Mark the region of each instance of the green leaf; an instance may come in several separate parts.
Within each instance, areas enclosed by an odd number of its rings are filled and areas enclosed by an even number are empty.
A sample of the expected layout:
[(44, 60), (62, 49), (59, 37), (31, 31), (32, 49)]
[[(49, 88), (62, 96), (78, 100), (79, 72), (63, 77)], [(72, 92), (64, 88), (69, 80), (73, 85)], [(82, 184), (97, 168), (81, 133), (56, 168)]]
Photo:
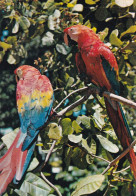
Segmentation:
[(106, 8), (107, 7), (101, 6), (96, 10), (95, 15), (96, 19), (99, 21), (103, 21), (107, 18), (108, 14), (108, 12)]
[(109, 29), (110, 28), (105, 28), (103, 31), (99, 32), (99, 36), (102, 42), (103, 40), (104, 42), (105, 37), (108, 35)]
[(70, 51), (72, 49), (63, 43), (61, 44), (56, 44), (56, 50), (60, 53), (64, 55), (67, 55)]
[(86, 116), (78, 116), (78, 118), (76, 120), (78, 124), (82, 124), (81, 123), (85, 126), (86, 129), (90, 129), (91, 125), (90, 122), (90, 118)]
[(101, 108), (97, 108), (99, 109), (95, 110), (95, 113), (93, 115), (95, 121), (98, 126), (98, 127), (102, 128), (105, 123), (103, 114), (101, 113), (102, 109)]
[[(94, 154), (95, 156), (96, 152), (96, 143), (93, 138), (92, 140), (91, 138), (91, 144), (89, 148), (89, 144), (88, 146), (87, 141), (84, 139), (82, 139), (82, 145), (88, 152), (89, 153)], [(94, 157), (89, 154), (86, 155), (86, 160), (88, 164), (92, 164), (94, 159)]]
[(87, 140), (86, 140), (82, 138), (82, 147), (86, 149), (89, 153), (93, 153), (92, 152), (90, 148), (87, 143)]
[(76, 133), (79, 133), (83, 130), (79, 125), (75, 119), (72, 123), (72, 127)]
[(48, 136), (50, 139), (59, 140), (62, 138), (62, 129), (60, 125), (59, 127), (57, 123), (51, 123), (48, 125), (49, 129)]
[(129, 42), (127, 46), (126, 45), (124, 49), (126, 53), (128, 51), (130, 50), (132, 53), (136, 48), (136, 40), (132, 42)]
[(91, 151), (95, 156), (96, 152), (96, 143), (94, 139), (92, 137), (91, 142), (91, 144), (90, 149)]
[(26, 32), (28, 32), (28, 28), (30, 27), (30, 21), (26, 18), (28, 17), (22, 16), (19, 18), (19, 23), (24, 32), (28, 33)]
[(38, 17), (37, 20), (40, 24), (44, 23), (46, 20), (47, 19), (47, 15), (42, 15)]
[(17, 43), (17, 37), (15, 36), (9, 36), (7, 39), (7, 41), (9, 44), (16, 45)]
[(78, 135), (70, 134), (69, 136), (68, 134), (68, 138), (71, 142), (75, 143), (79, 143), (82, 139), (82, 134)]
[[(28, 196), (28, 194), (27, 193), (22, 191), (23, 190), (15, 189), (14, 192), (15, 194), (14, 195), (16, 196), (16, 194), (20, 196)], [(9, 195), (5, 195), (3, 196), (7, 196)]]
[(71, 111), (69, 111), (66, 113), (65, 114), (66, 117), (71, 116), (73, 113), (72, 109)]
[(12, 45), (10, 44), (8, 44), (4, 42), (0, 42), (0, 47), (3, 48), (4, 51), (8, 51), (7, 50), (12, 48)]
[(134, 0), (115, 0), (115, 3), (120, 7), (124, 8), (130, 6), (134, 3)]
[(102, 183), (103, 182), (105, 177), (102, 175), (92, 175), (94, 176), (89, 176), (79, 181), (77, 184), (76, 190), (73, 192), (71, 196), (79, 196), (81, 195), (94, 193), (96, 191), (101, 187)]
[(111, 32), (109, 39), (110, 43), (115, 46), (120, 47), (122, 47), (120, 46), (124, 43), (117, 37), (117, 31), (115, 30)]
[(69, 77), (66, 85), (66, 88), (71, 87), (71, 86), (74, 82), (74, 78), (73, 77)]
[[(118, 196), (117, 192), (114, 190), (109, 190), (106, 195), (109, 196)], [(125, 195), (129, 196), (131, 195), (125, 194), (124, 196), (127, 196)], [(122, 194), (120, 195), (123, 196)]]
[(16, 64), (16, 59), (11, 53), (8, 57), (7, 62), (10, 64)]
[(75, 166), (76, 166), (80, 169), (86, 169), (87, 165), (86, 157), (86, 153), (81, 150), (80, 148), (76, 147), (73, 149), (72, 158), (72, 160)]
[(12, 33), (17, 33), (19, 29), (19, 22), (16, 20), (15, 24), (12, 30)]
[[(129, 59), (129, 61), (132, 65), (136, 65), (136, 51), (134, 51), (134, 52), (128, 55), (128, 59)], [(135, 73), (134, 73), (134, 76), (135, 76)], [(132, 75), (131, 78), (132, 78)], [(130, 72), (131, 73), (131, 72)], [(131, 74), (130, 74), (131, 75)]]
[(101, 0), (85, 0), (85, 3), (90, 5), (94, 5)]
[[(127, 196), (125, 195), (129, 196), (132, 196), (132, 189), (133, 189), (132, 185), (133, 187), (132, 183), (128, 182), (129, 183), (125, 183), (122, 188), (121, 191), (121, 196)], [(135, 191), (134, 190), (134, 192), (135, 192)], [(113, 194), (113, 196), (114, 196), (114, 195)]]
[(64, 136), (65, 135), (69, 135), (73, 133), (72, 124), (71, 119), (69, 118), (64, 118), (61, 122), (61, 124)]
[(100, 142), (103, 147), (103, 148), (112, 153), (117, 153), (119, 151), (119, 147), (118, 149), (117, 145), (114, 144), (106, 138), (101, 135), (97, 135), (97, 139), (98, 138)]
[(38, 166), (39, 162), (37, 159), (37, 158), (34, 157), (31, 162), (27, 170), (28, 171), (30, 171), (34, 169)]
[(39, 177), (32, 173), (28, 173), (25, 178), (20, 188), (21, 191), (25, 193), (27, 193), (34, 196), (41, 195), (47, 195), (49, 194), (51, 190), (50, 186), (46, 183)]
[(121, 38), (125, 35), (129, 34), (134, 33), (136, 32), (136, 25), (134, 25), (132, 26), (122, 33), (121, 34), (120, 38)]
[(77, 4), (73, 7), (72, 11), (81, 12), (83, 11), (83, 5), (81, 4)]
[(43, 35), (42, 41), (42, 45), (45, 46), (45, 45), (48, 46), (52, 46), (54, 43), (54, 34), (48, 31), (45, 35), (44, 37)]
[(47, 2), (42, 3), (43, 9), (47, 9), (54, 4), (54, 0), (47, 0)]
[(110, 161), (114, 160), (113, 159), (111, 155), (108, 151), (103, 148), (102, 149), (102, 157), (107, 160)]
[(9, 149), (15, 138), (19, 130), (19, 128), (16, 128), (15, 130), (5, 135), (1, 138), (4, 143), (4, 145), (5, 143), (8, 149)]
[(71, 147), (70, 147), (66, 149), (65, 154), (65, 159), (64, 160), (67, 168), (68, 168), (70, 164), (73, 151)]
[(13, 51), (15, 50), (11, 50), (8, 56), (7, 61), (9, 64), (17, 64), (19, 61), (19, 55), (16, 55), (18, 54)]

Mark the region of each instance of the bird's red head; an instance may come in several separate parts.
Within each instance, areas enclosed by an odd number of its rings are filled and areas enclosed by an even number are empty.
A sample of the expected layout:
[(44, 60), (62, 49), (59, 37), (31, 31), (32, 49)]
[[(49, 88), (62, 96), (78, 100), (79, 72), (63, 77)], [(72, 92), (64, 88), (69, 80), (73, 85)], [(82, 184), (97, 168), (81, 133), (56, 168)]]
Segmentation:
[(27, 65), (23, 65), (19, 67), (14, 71), (14, 72), (16, 79), (17, 83), (18, 81), (18, 77), (20, 79), (25, 77), (25, 76), (29, 74), (34, 75), (32, 74), (36, 75), (36, 73), (39, 74), (40, 72), (35, 68), (31, 66)]
[(64, 30), (64, 41), (67, 46), (68, 44), (68, 40), (69, 42), (68, 38), (70, 37), (70, 39), (76, 41), (74, 42), (78, 42), (78, 39), (81, 34), (90, 33), (88, 34), (93, 33), (94, 35), (94, 33), (89, 27), (82, 25), (74, 25), (70, 27), (68, 27), (65, 29)]

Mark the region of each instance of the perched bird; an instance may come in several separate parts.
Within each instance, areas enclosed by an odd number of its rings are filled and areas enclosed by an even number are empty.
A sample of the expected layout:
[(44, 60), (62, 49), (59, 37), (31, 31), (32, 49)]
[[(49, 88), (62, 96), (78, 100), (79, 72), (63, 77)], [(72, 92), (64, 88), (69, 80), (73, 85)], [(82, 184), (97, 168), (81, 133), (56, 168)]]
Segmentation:
[(12, 180), (16, 185), (20, 181), (26, 170), (28, 166), (32, 156), (34, 150), (35, 144), (35, 140), (39, 132), (38, 128), (44, 125), (45, 122), (47, 121), (50, 114), (53, 103), (53, 91), (52, 86), (49, 80), (46, 76), (40, 74), (40, 72), (36, 68), (27, 65), (23, 65), (16, 69), (14, 72), (16, 76), (17, 84), (16, 96), (17, 102), (17, 106), (21, 125), (18, 133), (14, 141), (11, 146), (7, 152), (0, 160), (0, 195), (5, 192), (8, 185)]
[[(93, 84), (100, 87), (102, 90), (106, 90), (115, 94), (118, 95), (120, 94), (120, 88), (118, 80), (119, 71), (118, 70), (118, 65), (115, 57), (111, 50), (107, 47), (91, 29), (83, 25), (76, 25), (69, 27), (64, 30), (64, 40), (66, 45), (68, 45), (69, 41), (72, 40), (76, 42), (78, 46), (78, 51), (75, 58), (76, 59), (76, 63), (78, 70), (81, 74), (85, 74)], [(108, 98), (104, 98), (107, 111), (110, 121), (123, 148), (125, 149), (130, 145), (132, 141), (132, 137), (120, 103), (117, 102), (109, 99)], [(134, 176), (136, 180), (136, 157), (133, 149), (131, 149), (127, 155), (127, 157), (130, 163), (131, 169), (134, 175)]]

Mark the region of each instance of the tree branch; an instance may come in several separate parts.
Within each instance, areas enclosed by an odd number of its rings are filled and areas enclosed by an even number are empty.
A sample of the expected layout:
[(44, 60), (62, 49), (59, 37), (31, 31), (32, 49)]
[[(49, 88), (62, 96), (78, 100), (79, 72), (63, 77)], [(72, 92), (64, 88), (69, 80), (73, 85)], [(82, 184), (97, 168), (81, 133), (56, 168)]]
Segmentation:
[(127, 170), (130, 169), (130, 166), (127, 167), (121, 170), (113, 172), (113, 174), (122, 173), (122, 172)]
[[(103, 96), (111, 99), (112, 100), (119, 101), (117, 102), (122, 102), (122, 103), (131, 107), (135, 109), (136, 109), (136, 103), (132, 101), (122, 97), (123, 96), (116, 95), (112, 93), (105, 91), (103, 92)], [(101, 91), (100, 90), (97, 86), (97, 88), (95, 87), (89, 87), (88, 90), (90, 93), (91, 94), (100, 94)]]
[[(100, 94), (100, 89), (95, 87), (84, 87), (80, 89), (78, 89), (76, 90), (67, 95), (58, 105), (59, 106), (56, 106), (55, 110), (59, 108), (62, 103), (69, 97), (74, 94), (78, 92), (86, 91), (84, 96), (72, 104), (68, 106), (59, 112), (58, 113), (54, 112), (55, 115), (50, 116), (49, 120), (50, 120), (54, 117), (56, 118), (61, 117), (66, 113), (81, 104), (88, 99), (91, 94)], [(130, 105), (128, 106), (135, 108), (136, 110), (136, 103), (127, 99), (126, 99), (122, 97), (109, 92), (104, 91), (103, 94), (103, 96), (113, 100), (121, 102), (125, 104), (126, 105)], [(135, 145), (136, 141), (135, 139), (128, 148), (122, 153), (117, 158), (110, 162), (102, 158), (92, 154), (89, 154), (94, 157), (102, 160), (108, 162), (106, 163), (110, 163), (109, 164), (106, 169), (101, 173), (104, 174), (113, 166), (116, 165), (116, 162), (126, 155), (133, 146)], [(40, 167), (43, 168), (45, 166), (51, 154), (53, 149), (51, 148), (46, 158), (44, 164)], [(37, 129), (42, 129), (46, 126), (48, 122), (46, 122), (45, 125)], [(51, 145), (53, 145), (55, 146), (56, 141)]]
[(45, 182), (51, 186), (57, 193), (59, 196), (63, 196), (62, 195), (57, 187), (52, 184), (44, 175), (41, 171), (41, 176)]
[(88, 87), (84, 87), (73, 91), (66, 96), (54, 109), (56, 111), (60, 106), (60, 104), (61, 106), (63, 102), (69, 97), (74, 94), (78, 92), (80, 92), (84, 91), (88, 89)]
[(125, 151), (124, 149), (124, 152), (123, 152), (116, 158), (112, 161), (111, 161), (107, 167), (102, 173), (104, 175), (112, 166), (116, 165), (116, 162), (123, 158), (130, 150), (136, 143), (136, 138)]
[(90, 95), (86, 95), (88, 96), (84, 96), (69, 106), (65, 108), (59, 112), (57, 114), (58, 117), (62, 117), (64, 114), (73, 109), (84, 102), (85, 101), (87, 100)]
[[(75, 93), (83, 91), (87, 90), (86, 91), (86, 95), (81, 98), (72, 104), (68, 106), (59, 112), (57, 114), (58, 117), (61, 117), (62, 116), (69, 111), (73, 109), (84, 102), (85, 101), (86, 101), (91, 94), (100, 94), (100, 89), (95, 87), (86, 87), (82, 88), (72, 92), (63, 99), (60, 103), (55, 109), (56, 110), (63, 102), (64, 101), (70, 96)], [(104, 91), (103, 94), (103, 96), (111, 99), (116, 101), (124, 103), (124, 104), (134, 108), (136, 109), (136, 103), (132, 101), (122, 97), (106, 91)]]
[(116, 101), (121, 102), (124, 104), (129, 106), (135, 109), (136, 109), (136, 103), (132, 101), (122, 97), (114, 94), (112, 93), (106, 92), (106, 90), (103, 94), (103, 96), (111, 99)]
[(46, 163), (47, 163), (54, 148), (57, 141), (58, 140), (54, 140), (51, 146), (49, 151), (46, 156), (45, 161), (40, 164), (33, 172), (37, 173), (35, 172), (42, 172), (40, 171), (44, 168), (42, 167), (45, 167)]
[(57, 141), (58, 140), (54, 140), (48, 153), (44, 162), (41, 167), (41, 170), (44, 166), (45, 168), (45, 166), (48, 161), (53, 150)]
[[(86, 91), (86, 95), (82, 97), (82, 98), (78, 100), (74, 103), (68, 106), (59, 112), (57, 114), (58, 117), (61, 117), (62, 116), (69, 111), (81, 104), (85, 101), (87, 100), (90, 95), (99, 94), (100, 94), (100, 90), (97, 86), (97, 88), (93, 86), (94, 87), (84, 87), (76, 90), (67, 95), (56, 107), (54, 110), (56, 111), (65, 100), (72, 95), (78, 92), (81, 92)], [(106, 91), (104, 91), (103, 94), (103, 96), (115, 101), (122, 102), (122, 103), (131, 107), (135, 109), (136, 109), (136, 103), (132, 101), (122, 97)]]

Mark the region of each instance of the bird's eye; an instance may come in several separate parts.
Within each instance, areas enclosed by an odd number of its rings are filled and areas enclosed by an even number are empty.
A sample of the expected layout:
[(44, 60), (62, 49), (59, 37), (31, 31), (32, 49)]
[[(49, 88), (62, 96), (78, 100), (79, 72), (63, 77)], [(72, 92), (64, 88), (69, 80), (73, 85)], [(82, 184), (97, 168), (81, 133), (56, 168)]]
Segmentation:
[(17, 75), (20, 79), (21, 78), (23, 73), (21, 69), (18, 69), (17, 71)]
[(22, 74), (23, 74), (21, 69), (18, 69), (16, 73), (15, 79), (16, 77), (16, 82), (18, 82), (21, 77), (22, 79)]

